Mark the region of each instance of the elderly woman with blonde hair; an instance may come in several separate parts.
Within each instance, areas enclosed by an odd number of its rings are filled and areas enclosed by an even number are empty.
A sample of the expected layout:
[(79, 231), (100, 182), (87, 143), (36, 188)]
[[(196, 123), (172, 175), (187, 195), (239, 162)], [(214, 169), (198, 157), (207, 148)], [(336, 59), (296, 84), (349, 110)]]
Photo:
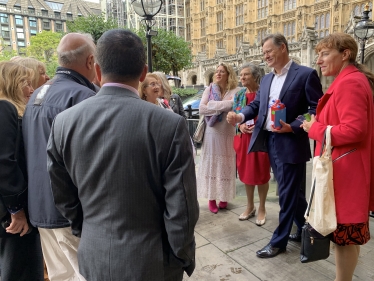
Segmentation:
[(21, 132), (22, 118), (27, 100), (34, 91), (32, 84), (33, 74), (32, 70), (16, 63), (12, 62), (0, 62), (0, 136), (1, 140), (0, 153), (0, 210), (1, 214), (0, 239), (0, 253), (1, 275), (2, 280), (15, 280), (19, 281), (26, 280), (43, 280), (43, 268), (40, 238), (38, 231), (30, 225), (28, 218), (27, 205), (27, 175), (22, 134)]
[(34, 89), (38, 88), (47, 82), (51, 78), (47, 75), (46, 71), (46, 67), (45, 64), (38, 60), (34, 58), (26, 57), (17, 57), (12, 60), (12, 62), (17, 63), (31, 69), (34, 73), (34, 77), (31, 82)]
[(234, 198), (236, 194), (236, 171), (235, 152), (233, 146), (233, 142), (235, 134), (235, 127), (225, 122), (227, 114), (232, 108), (234, 95), (241, 89), (237, 85), (237, 77), (232, 67), (226, 64), (222, 63), (217, 66), (214, 78), (214, 82), (204, 91), (199, 108), (200, 114), (204, 115), (206, 120), (207, 125), (205, 130), (203, 143), (201, 150), (199, 168), (197, 174), (197, 189), (199, 197), (207, 198), (209, 201), (208, 207), (213, 214), (218, 212), (216, 200), (220, 200), (219, 205), (219, 209), (226, 209), (228, 201)]
[(151, 73), (147, 73), (146, 77), (145, 77), (144, 81), (139, 84), (138, 93), (139, 91), (140, 98), (144, 100), (169, 110), (172, 111), (172, 110), (169, 105), (162, 100), (159, 96), (162, 91), (162, 83), (160, 79), (157, 74)]
[(174, 112), (186, 119), (187, 117), (185, 113), (181, 99), (178, 94), (173, 94), (172, 91), (165, 74), (161, 72), (152, 72), (158, 76), (161, 82), (162, 86), (161, 85), (161, 90), (159, 93), (159, 98), (164, 100), (164, 102), (168, 104)]

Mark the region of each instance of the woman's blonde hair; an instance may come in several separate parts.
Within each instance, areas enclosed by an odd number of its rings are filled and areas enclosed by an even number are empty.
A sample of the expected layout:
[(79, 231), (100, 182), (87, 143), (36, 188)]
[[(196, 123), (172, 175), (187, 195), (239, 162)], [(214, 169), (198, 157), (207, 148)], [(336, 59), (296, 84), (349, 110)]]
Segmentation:
[(26, 100), (23, 93), (23, 89), (27, 84), (27, 83), (33, 79), (33, 72), (32, 70), (17, 63), (11, 62), (0, 62), (0, 99), (6, 100), (12, 103), (17, 109), (19, 116), (23, 116), (24, 111), (26, 106)]
[(145, 77), (144, 81), (139, 84), (138, 91), (141, 99), (147, 101), (145, 93), (146, 86), (147, 88), (149, 84), (149, 78), (153, 78), (160, 82), (159, 76), (153, 73), (147, 73), (146, 77)]
[(45, 64), (41, 62), (34, 58), (24, 57), (16, 57), (11, 61), (17, 63), (31, 69), (34, 73), (34, 77), (32, 81), (31, 80), (33, 88), (36, 89), (42, 85), (39, 85), (39, 79), (41, 75), (41, 72), (45, 72), (46, 70)]
[[(228, 74), (227, 89), (225, 90), (231, 90), (236, 88), (238, 84), (237, 77), (237, 76), (232, 66), (228, 65), (224, 63), (220, 63), (217, 67), (222, 66), (224, 67)], [(214, 83), (216, 79), (214, 75)]]
[(343, 33), (332, 33), (326, 37), (321, 40), (315, 47), (315, 52), (318, 54), (323, 48), (334, 49), (341, 53), (345, 50), (349, 50), (350, 52), (349, 63), (354, 65), (361, 72), (366, 76), (368, 80), (372, 90), (374, 96), (374, 75), (369, 69), (369, 68), (362, 64), (356, 63), (356, 59), (358, 52), (358, 47), (356, 42), (350, 35)]
[(161, 82), (163, 90), (163, 94), (164, 94), (163, 98), (169, 101), (170, 101), (170, 97), (172, 93), (172, 90), (169, 84), (165, 74), (161, 72), (154, 72), (152, 73), (156, 74)]

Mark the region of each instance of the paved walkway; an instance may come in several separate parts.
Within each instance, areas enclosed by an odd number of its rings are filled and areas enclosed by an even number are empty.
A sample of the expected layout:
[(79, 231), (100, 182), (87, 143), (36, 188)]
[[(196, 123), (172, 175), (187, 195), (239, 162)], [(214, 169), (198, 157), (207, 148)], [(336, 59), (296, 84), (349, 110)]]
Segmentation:
[[(268, 259), (257, 258), (255, 253), (269, 242), (273, 232), (278, 223), (279, 208), (275, 182), (271, 182), (266, 205), (267, 211), (267, 223), (262, 227), (255, 226), (255, 218), (245, 221), (239, 221), (238, 216), (245, 210), (246, 202), (244, 185), (237, 179), (237, 197), (233, 201), (229, 202), (227, 210), (221, 210), (216, 214), (212, 214), (208, 208), (208, 200), (199, 198), (200, 208), (200, 217), (195, 230), (197, 248), (196, 255), (196, 269), (190, 278), (186, 275), (183, 280), (188, 281), (198, 280), (203, 281), (260, 281), (326, 281), (335, 279), (335, 265), (334, 248), (332, 243), (329, 259), (307, 264), (301, 264), (299, 260), (300, 243), (289, 242), (286, 253), (281, 254), (274, 258)], [(372, 238), (366, 245), (362, 246), (358, 263), (353, 280), (362, 280), (367, 281), (374, 280), (374, 219), (370, 218), (370, 229)], [(307, 179), (310, 179), (310, 164), (308, 164), (307, 173)], [(311, 183), (307, 181), (307, 188)], [(258, 196), (255, 200), (258, 204)]]

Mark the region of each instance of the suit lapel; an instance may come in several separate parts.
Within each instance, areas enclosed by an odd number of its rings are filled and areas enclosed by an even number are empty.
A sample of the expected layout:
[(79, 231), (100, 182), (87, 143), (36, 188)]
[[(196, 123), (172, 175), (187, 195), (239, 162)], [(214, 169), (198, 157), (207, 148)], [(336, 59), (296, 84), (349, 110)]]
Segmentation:
[[(264, 82), (265, 86), (264, 87), (264, 93), (267, 93), (261, 96), (261, 104), (267, 105), (266, 106), (266, 108), (268, 108), (269, 100), (270, 90), (272, 81), (274, 77), (274, 74), (272, 73), (270, 73), (267, 80), (265, 81)], [(267, 113), (267, 110), (266, 111)]]
[(287, 76), (280, 93), (279, 99), (282, 101), (289, 87), (293, 81), (296, 77), (298, 72), (297, 71), (299, 67), (298, 66), (296, 63), (292, 62), (292, 63), (288, 72)]

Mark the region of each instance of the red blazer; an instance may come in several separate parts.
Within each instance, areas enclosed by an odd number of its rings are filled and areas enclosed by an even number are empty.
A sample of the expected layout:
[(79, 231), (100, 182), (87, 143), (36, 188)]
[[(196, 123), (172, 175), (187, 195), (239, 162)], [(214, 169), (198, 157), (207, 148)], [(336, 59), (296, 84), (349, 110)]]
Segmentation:
[(371, 204), (369, 209), (374, 210), (374, 120), (373, 95), (368, 81), (364, 74), (358, 71), (355, 66), (349, 65), (340, 73), (321, 99), (318, 104), (316, 112), (316, 121), (311, 127), (309, 131), (309, 137), (317, 141), (315, 155), (319, 155), (325, 129), (328, 124), (333, 126), (331, 132), (333, 151), (332, 155), (333, 163), (333, 173), (337, 218), (338, 223), (360, 223), (368, 221), (369, 203)]

